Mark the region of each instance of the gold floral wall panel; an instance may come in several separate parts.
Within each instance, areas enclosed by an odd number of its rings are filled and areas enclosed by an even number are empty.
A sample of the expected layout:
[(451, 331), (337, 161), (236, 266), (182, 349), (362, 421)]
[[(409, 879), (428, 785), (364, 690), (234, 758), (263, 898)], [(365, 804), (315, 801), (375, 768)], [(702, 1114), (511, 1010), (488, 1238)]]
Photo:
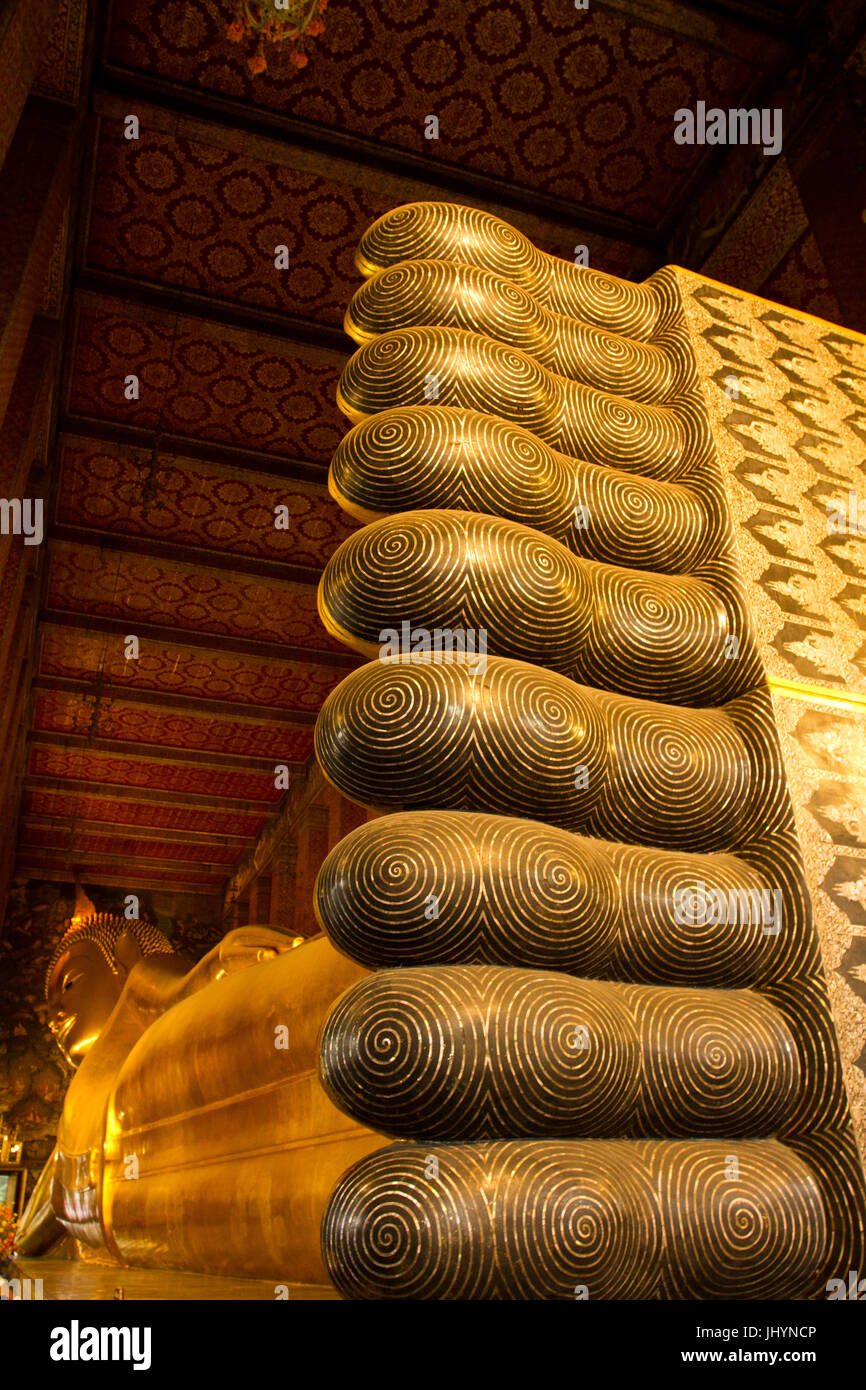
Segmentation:
[[(752, 364), (735, 356), (745, 326), (733, 320), (726, 290), (669, 267), (640, 286), (553, 259), (493, 216), (441, 203), (396, 208), (367, 230), (357, 260), (367, 281), (351, 300), (345, 326), (360, 345), (342, 374), (338, 401), (353, 425), (332, 459), (330, 491), (365, 526), (335, 553), (320, 584), (319, 611), (330, 633), (371, 660), (340, 683), (324, 704), (315, 735), (320, 766), (342, 793), (387, 814), (353, 831), (331, 851), (317, 882), (317, 915), (337, 947), (374, 970), (331, 1009), (322, 1031), (320, 1076), (333, 1101), (355, 1119), (403, 1141), (362, 1160), (337, 1185), (322, 1229), (326, 1262), (340, 1289), (355, 1297), (816, 1297), (862, 1258), (864, 1193), (837, 1042), (851, 1071), (850, 1011), (840, 1007), (840, 975), (828, 990), (813, 918), (815, 860), (788, 793), (801, 801), (780, 694), (765, 682), (773, 636), (745, 552), (735, 487), (768, 512), (775, 493), (748, 494), (795, 456), (822, 458), (828, 431), (802, 346), (778, 337), (804, 321), (776, 310)], [(824, 324), (824, 360), (849, 432), (859, 424), (853, 341)], [(747, 541), (780, 547), (799, 518), (800, 500), (752, 522)], [(838, 689), (856, 691), (858, 650), (846, 627), (822, 623), (837, 650)], [(856, 978), (857, 962), (828, 939), (822, 927), (824, 963)], [(723, 905), (717, 918), (682, 913), (687, 894)], [(775, 591), (796, 599), (781, 552)], [(484, 646), (452, 647), (455, 632), (485, 636)], [(817, 520), (811, 517), (812, 546), (825, 555)], [(833, 891), (856, 895), (856, 874)], [(845, 547), (825, 565), (854, 563)]]
[(816, 924), (819, 933), (831, 1004), (861, 1160), (866, 1164), (866, 716), (862, 707), (814, 699), (793, 698), (774, 690), (773, 700)]
[(741, 570), (748, 582), (765, 667), (771, 678), (800, 684), (824, 686), (866, 697), (866, 338), (678, 270), (687, 318), (704, 386), (709, 417), (726, 484)]
[(866, 339), (850, 331), (678, 270), (715, 442), (725, 477), (741, 572), (747, 582), (761, 657), (773, 690), (773, 702), (828, 984), (861, 1158), (866, 1163), (866, 652)]

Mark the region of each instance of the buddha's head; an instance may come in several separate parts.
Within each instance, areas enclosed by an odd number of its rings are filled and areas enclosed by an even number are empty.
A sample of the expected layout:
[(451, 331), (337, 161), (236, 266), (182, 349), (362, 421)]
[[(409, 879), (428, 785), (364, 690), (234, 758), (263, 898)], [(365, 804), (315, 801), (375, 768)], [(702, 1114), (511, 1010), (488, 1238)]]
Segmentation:
[(49, 1027), (66, 1059), (73, 1067), (78, 1065), (97, 1039), (120, 998), (130, 971), (144, 956), (161, 953), (174, 954), (171, 942), (149, 922), (99, 914), (81, 920), (75, 919), (55, 950), (46, 973), (46, 997), (49, 1007)]

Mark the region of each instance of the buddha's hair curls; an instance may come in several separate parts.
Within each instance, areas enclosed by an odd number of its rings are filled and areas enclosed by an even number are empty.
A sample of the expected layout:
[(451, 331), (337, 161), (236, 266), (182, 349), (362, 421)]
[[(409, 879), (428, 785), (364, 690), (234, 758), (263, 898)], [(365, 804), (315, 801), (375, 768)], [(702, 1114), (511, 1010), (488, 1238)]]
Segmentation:
[(123, 932), (128, 932), (137, 943), (143, 955), (162, 953), (174, 954), (175, 950), (168, 939), (156, 926), (144, 919), (127, 919), (121, 916), (101, 913), (76, 923), (66, 931), (54, 951), (48, 966), (45, 979), (45, 991), (47, 999), (51, 979), (58, 962), (70, 946), (80, 941), (93, 941), (99, 948), (113, 974), (119, 974), (116, 952), (117, 941)]

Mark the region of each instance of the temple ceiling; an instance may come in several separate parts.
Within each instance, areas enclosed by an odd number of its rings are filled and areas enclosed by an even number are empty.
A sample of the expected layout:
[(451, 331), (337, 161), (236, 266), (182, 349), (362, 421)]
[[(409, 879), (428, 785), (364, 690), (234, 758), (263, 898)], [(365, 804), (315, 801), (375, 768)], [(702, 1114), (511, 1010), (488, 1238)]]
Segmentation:
[[(327, 467), (347, 424), (335, 405), (335, 385), (352, 346), (341, 325), (358, 278), (353, 254), (374, 218), (399, 203), (442, 197), (487, 208), (515, 224), (546, 252), (569, 258), (584, 243), (598, 268), (639, 281), (670, 258), (685, 207), (730, 212), (737, 199), (718, 151), (671, 141), (671, 111), (697, 103), (744, 106), (773, 91), (791, 65), (790, 22), (810, 6), (779, 0), (714, 5), (594, 0), (584, 14), (562, 0), (382, 0), (376, 7), (334, 4), (301, 72), (273, 45), (266, 72), (251, 76), (246, 49), (227, 40), (230, 0), (115, 0), (95, 6), (97, 47), (83, 178), (64, 235), (74, 236), (70, 318), (60, 396), (54, 503), (43, 591), (18, 863), (30, 875), (70, 877), (77, 867), (92, 881), (216, 893), (282, 803), (273, 768), (300, 773), (311, 754), (314, 718), (327, 694), (358, 661), (327, 634), (316, 616), (316, 589), (323, 566), (355, 526), (327, 496)], [(816, 313), (832, 313), (832, 294), (803, 210), (782, 165), (753, 206), (753, 236), (765, 284)], [(37, 88), (46, 101), (76, 101), (86, 6), (63, 0)], [(138, 116), (139, 139), (125, 139), (124, 117)], [(439, 140), (424, 139), (425, 120), (439, 119)], [(278, 245), (288, 248), (289, 270), (274, 268)], [(128, 636), (138, 638), (138, 658), (124, 656)], [(285, 530), (273, 524), (279, 507), (291, 518)]]

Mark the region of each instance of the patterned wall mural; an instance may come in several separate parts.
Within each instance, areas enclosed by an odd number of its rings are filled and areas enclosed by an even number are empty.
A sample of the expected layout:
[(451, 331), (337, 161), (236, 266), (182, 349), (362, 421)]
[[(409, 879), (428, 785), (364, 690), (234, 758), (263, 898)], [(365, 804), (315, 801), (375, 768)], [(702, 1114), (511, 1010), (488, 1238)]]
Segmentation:
[(860, 1153), (866, 1163), (866, 735), (866, 338), (680, 271), (696, 355), (702, 371), (717, 450), (723, 464), (741, 570), (748, 583), (760, 651), (769, 680), (830, 992)]

